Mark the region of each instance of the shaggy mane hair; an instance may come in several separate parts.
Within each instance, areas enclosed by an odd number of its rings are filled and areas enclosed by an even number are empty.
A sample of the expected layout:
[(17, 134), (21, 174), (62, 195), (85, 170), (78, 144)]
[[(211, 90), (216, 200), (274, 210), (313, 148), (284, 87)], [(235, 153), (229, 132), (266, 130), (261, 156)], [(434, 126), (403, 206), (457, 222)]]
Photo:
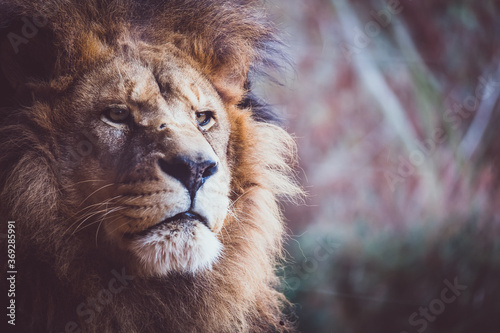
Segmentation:
[[(151, 0), (143, 1), (121, 0), (0, 0), (0, 166), (0, 210), (2, 233), (7, 233), (7, 220), (16, 221), (16, 328), (22, 332), (276, 332), (293, 331), (293, 326), (282, 312), (288, 303), (276, 289), (278, 282), (274, 269), (282, 250), (283, 224), (277, 200), (301, 194), (291, 177), (295, 153), (292, 138), (276, 124), (274, 114), (254, 96), (250, 79), (267, 68), (273, 68), (282, 61), (274, 30), (263, 15), (260, 2), (248, 0)], [(232, 173), (231, 210), (220, 236), (224, 249), (224, 256), (212, 270), (193, 275), (172, 274), (161, 278), (129, 277), (125, 268), (116, 262), (106, 262), (94, 244), (86, 244), (76, 236), (64, 232), (75, 213), (66, 193), (73, 190), (62, 185), (54, 152), (58, 150), (55, 140), (65, 136), (52, 128), (51, 103), (73, 88), (72, 84), (87, 70), (115, 52), (120, 37), (128, 34), (135, 39), (158, 45), (170, 43), (195, 62), (214, 85), (225, 103), (231, 122), (231, 137), (228, 152)], [(12, 31), (22, 38), (21, 30), (26, 18), (37, 24), (37, 33), (18, 44), (19, 52), (15, 52), (8, 37)], [(82, 304), (94, 310), (91, 315), (81, 318)], [(2, 293), (7, 289), (5, 274), (7, 267), (2, 266)], [(6, 239), (2, 239), (2, 247), (6, 249)], [(5, 314), (1, 325), (6, 325)]]

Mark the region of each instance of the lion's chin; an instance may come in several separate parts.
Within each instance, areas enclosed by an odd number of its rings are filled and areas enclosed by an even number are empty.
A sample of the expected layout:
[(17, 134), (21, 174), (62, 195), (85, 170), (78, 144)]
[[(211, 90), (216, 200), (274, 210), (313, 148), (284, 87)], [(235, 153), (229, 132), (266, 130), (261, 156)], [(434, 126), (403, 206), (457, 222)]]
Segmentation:
[(141, 267), (140, 272), (145, 276), (163, 276), (175, 272), (193, 274), (205, 270), (210, 270), (221, 254), (223, 246), (219, 240), (209, 228), (197, 221), (186, 221), (179, 223), (173, 223), (165, 224), (146, 234), (139, 237), (134, 237), (130, 242), (128, 248), (138, 260)]

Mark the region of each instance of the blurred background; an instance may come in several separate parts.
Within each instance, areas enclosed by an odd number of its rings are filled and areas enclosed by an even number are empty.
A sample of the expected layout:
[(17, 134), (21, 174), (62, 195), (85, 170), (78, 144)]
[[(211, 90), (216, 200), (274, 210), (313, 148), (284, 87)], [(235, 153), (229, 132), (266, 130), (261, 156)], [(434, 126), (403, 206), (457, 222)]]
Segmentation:
[(304, 332), (368, 332), (423, 333), (500, 332), (500, 191), (500, 1), (430, 0), (349, 1), (345, 0), (269, 0), (266, 6), (284, 35), (294, 67), (281, 86), (274, 84), (263, 88), (262, 92), (284, 117), (286, 127), (296, 138), (300, 158), (298, 176), (308, 195), (303, 205), (285, 205), (290, 237), (287, 241), (288, 262), (282, 272), (284, 293), (295, 304), (300, 330)]

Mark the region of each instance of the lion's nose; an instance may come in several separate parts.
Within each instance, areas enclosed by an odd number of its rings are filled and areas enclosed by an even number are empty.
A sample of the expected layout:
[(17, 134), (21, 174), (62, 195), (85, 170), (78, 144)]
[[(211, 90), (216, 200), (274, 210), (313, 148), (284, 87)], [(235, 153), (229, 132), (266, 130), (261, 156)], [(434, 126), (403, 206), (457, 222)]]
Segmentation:
[(217, 172), (218, 168), (218, 163), (210, 159), (204, 159), (200, 158), (197, 162), (187, 157), (179, 156), (170, 160), (160, 159), (159, 164), (162, 171), (180, 181), (186, 188), (189, 191), (192, 201), (196, 193), (206, 180)]

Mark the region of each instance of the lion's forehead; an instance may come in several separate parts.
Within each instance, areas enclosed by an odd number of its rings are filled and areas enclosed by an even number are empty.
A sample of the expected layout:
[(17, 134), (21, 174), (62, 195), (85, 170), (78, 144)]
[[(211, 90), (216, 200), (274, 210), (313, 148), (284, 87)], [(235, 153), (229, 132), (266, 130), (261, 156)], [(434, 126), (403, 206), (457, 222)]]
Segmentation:
[(163, 55), (162, 61), (154, 67), (148, 64), (151, 59), (144, 60), (139, 58), (129, 59), (117, 56), (109, 60), (106, 65), (96, 69), (83, 76), (79, 89), (80, 103), (88, 105), (88, 100), (93, 100), (96, 108), (104, 108), (106, 104), (121, 103), (129, 104), (134, 109), (141, 111), (135, 116), (142, 121), (147, 122), (150, 117), (160, 115), (168, 110), (196, 110), (200, 109), (220, 111), (225, 108), (217, 92), (213, 86), (199, 71), (188, 64), (182, 59), (171, 55), (167, 56), (162, 52), (158, 52), (158, 56)]

